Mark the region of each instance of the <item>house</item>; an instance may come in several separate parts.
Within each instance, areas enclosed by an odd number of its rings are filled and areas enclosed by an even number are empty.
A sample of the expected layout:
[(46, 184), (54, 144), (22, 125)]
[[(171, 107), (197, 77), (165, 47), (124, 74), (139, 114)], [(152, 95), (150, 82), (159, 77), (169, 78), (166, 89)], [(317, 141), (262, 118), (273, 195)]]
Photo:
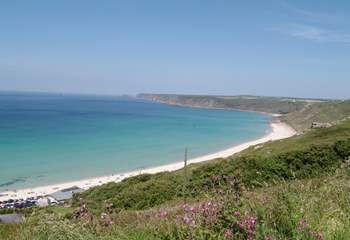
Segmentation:
[(9, 224), (15, 224), (22, 223), (25, 219), (23, 214), (13, 213), (15, 214), (6, 214), (0, 215), (0, 223)]
[(325, 123), (313, 122), (311, 126), (311, 128), (327, 128), (332, 127), (332, 124), (330, 123)]
[(58, 201), (52, 197), (48, 196), (46, 197), (42, 197), (37, 200), (36, 205), (40, 207), (46, 207), (46, 206), (58, 204)]

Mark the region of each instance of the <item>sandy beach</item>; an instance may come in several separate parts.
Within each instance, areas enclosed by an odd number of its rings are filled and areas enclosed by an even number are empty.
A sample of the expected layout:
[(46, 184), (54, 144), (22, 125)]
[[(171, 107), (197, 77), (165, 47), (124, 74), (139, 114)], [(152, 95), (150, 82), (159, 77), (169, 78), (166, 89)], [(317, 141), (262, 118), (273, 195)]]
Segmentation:
[[(114, 174), (107, 176), (98, 177), (94, 178), (56, 184), (52, 185), (10, 191), (0, 192), (0, 201), (11, 199), (14, 199), (43, 196), (48, 195), (59, 190), (75, 186), (79, 187), (86, 190), (92, 187), (98, 186), (110, 182), (119, 182), (126, 178), (145, 173), (157, 173), (167, 171), (174, 171), (183, 167), (183, 160), (179, 161), (179, 162), (150, 168), (122, 173)], [(272, 122), (270, 132), (261, 138), (231, 147), (225, 150), (188, 160), (188, 163), (195, 163), (212, 160), (218, 158), (222, 158), (227, 157), (244, 150), (252, 146), (264, 143), (270, 141), (282, 139), (290, 137), (296, 134), (295, 130), (286, 124), (281, 122)]]

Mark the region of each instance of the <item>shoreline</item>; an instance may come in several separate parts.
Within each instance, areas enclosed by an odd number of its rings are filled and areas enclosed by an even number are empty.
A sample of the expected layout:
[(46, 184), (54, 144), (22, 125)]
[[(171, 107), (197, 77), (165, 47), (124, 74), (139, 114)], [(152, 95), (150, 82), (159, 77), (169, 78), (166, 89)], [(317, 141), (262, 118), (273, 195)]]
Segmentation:
[[(147, 173), (152, 174), (162, 172), (179, 170), (179, 169), (183, 168), (183, 161), (177, 162), (159, 166), (147, 168), (142, 170), (136, 170), (123, 173), (113, 174), (106, 176), (92, 178), (68, 182), (30, 188), (6, 191), (0, 192), (0, 201), (5, 201), (9, 199), (18, 199), (23, 198), (45, 196), (60, 190), (76, 186), (85, 190), (111, 182), (119, 182), (126, 178)], [(264, 136), (258, 139), (250, 141), (230, 147), (230, 148), (206, 155), (194, 158), (188, 160), (188, 164), (213, 160), (219, 158), (225, 158), (240, 152), (252, 146), (257, 145), (271, 141), (288, 138), (295, 135), (296, 131), (286, 123), (278, 121), (279, 122), (273, 121), (270, 124), (270, 131)]]

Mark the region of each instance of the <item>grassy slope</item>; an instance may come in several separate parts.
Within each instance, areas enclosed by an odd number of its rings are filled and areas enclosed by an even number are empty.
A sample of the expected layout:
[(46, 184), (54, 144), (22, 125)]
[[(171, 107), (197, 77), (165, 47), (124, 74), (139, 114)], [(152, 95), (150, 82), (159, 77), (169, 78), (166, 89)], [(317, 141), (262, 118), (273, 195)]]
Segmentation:
[[(296, 228), (301, 217), (306, 219), (312, 229), (323, 233), (324, 239), (349, 239), (350, 235), (348, 215), (350, 211), (350, 205), (348, 197), (350, 182), (349, 174), (340, 170), (331, 176), (325, 176), (303, 180), (298, 180), (244, 192), (241, 198), (241, 204), (233, 209), (243, 212), (249, 212), (256, 216), (262, 224), (259, 227), (260, 231), (274, 237), (273, 239), (296, 239), (288, 236), (291, 228)], [(64, 213), (68, 209), (63, 207), (56, 207), (37, 210), (23, 226), (10, 225), (0, 226), (0, 239), (65, 239), (69, 240), (84, 239), (162, 239), (158, 236), (164, 235), (164, 239), (176, 239), (169, 236), (170, 226), (179, 219), (170, 217), (165, 221), (155, 217), (162, 209), (167, 209), (171, 216), (171, 211), (178, 212), (176, 204), (169, 204), (158, 209), (158, 207), (142, 211), (132, 211), (120, 212), (116, 217), (117, 226), (109, 227), (104, 227), (97, 224), (92, 225), (82, 221), (73, 221), (66, 218)], [(225, 239), (216, 235), (215, 237), (207, 239)], [(263, 239), (258, 233), (256, 239)], [(203, 239), (198, 236), (193, 239)], [(314, 239), (312, 238), (300, 238), (304, 239)]]
[(293, 112), (287, 115), (282, 118), (284, 120), (293, 127), (298, 130), (306, 130), (311, 126), (312, 122), (331, 123), (335, 123), (340, 120), (346, 119), (346, 118), (350, 117), (350, 101), (330, 101), (332, 102), (317, 103), (309, 105), (303, 109), (299, 110), (300, 111)]

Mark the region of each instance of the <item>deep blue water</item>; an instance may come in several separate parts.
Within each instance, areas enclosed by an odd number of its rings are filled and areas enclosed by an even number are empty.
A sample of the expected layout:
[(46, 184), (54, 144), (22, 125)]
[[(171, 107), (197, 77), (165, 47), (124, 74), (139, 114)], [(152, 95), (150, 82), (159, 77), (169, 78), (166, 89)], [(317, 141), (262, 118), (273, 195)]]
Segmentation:
[(188, 147), (190, 158), (221, 150), (233, 145), (257, 138), (264, 135), (269, 129), (270, 116), (247, 112), (186, 108), (166, 105), (138, 100), (113, 97), (17, 93), (0, 93), (0, 190), (23, 188), (98, 176), (175, 162), (182, 159), (185, 147)]

